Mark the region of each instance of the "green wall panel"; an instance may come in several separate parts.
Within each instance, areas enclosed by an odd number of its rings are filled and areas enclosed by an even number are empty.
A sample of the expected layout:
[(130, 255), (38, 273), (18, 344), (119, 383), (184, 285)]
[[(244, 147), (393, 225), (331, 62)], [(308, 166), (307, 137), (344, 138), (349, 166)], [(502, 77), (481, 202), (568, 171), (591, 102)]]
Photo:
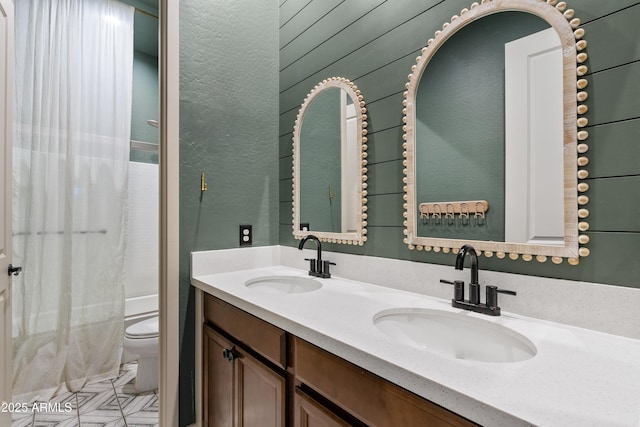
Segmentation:
[(590, 135), (586, 142), (589, 146), (589, 151), (585, 154), (591, 160), (587, 168), (591, 178), (608, 177), (625, 175), (640, 174), (640, 119), (632, 119), (632, 120), (596, 126), (588, 129)]
[(292, 138), (293, 127), (300, 108), (300, 106), (303, 102), (307, 94), (301, 96), (299, 100), (299, 104), (292, 108), (280, 114), (279, 122), (280, 130), (280, 135), (283, 135), (287, 133), (292, 136), (289, 137)]
[(395, 193), (399, 193), (403, 192), (402, 177), (403, 179), (403, 166), (401, 160), (394, 160), (381, 163), (370, 164), (367, 166), (368, 170), (367, 174), (368, 178), (367, 182), (368, 186), (367, 190), (369, 195), (373, 195)]
[[(433, 7), (433, 14), (423, 14), (435, 1), (417, 2), (410, 0), (398, 0), (385, 3), (337, 34), (310, 54), (302, 56), (300, 60), (283, 70), (280, 75), (281, 101), (281, 111), (287, 110), (299, 96), (299, 92), (309, 90), (316, 82), (334, 75), (354, 79), (420, 49), (440, 26), (448, 12), (439, 7)], [(369, 33), (372, 39), (364, 44), (360, 35)], [(459, 0), (448, 0), (452, 5), (457, 2), (461, 4), (468, 2)]]
[(404, 133), (401, 126), (396, 126), (389, 129), (367, 134), (368, 142), (367, 141), (368, 149), (367, 151), (368, 155), (367, 159), (371, 165), (372, 164), (393, 160), (402, 159), (403, 148), (402, 147), (402, 137)]
[[(640, 192), (640, 175), (601, 179), (587, 180), (590, 186), (589, 192), (590, 202), (585, 207), (589, 210), (590, 214), (587, 220), (592, 231), (640, 232), (640, 203), (638, 199)], [(636, 161), (640, 161), (640, 158), (636, 157)]]
[(589, 119), (590, 125), (594, 125), (636, 118), (640, 116), (640, 72), (640, 62), (634, 62), (600, 72), (588, 77), (589, 83), (587, 89), (589, 110), (585, 116)]
[[(288, 32), (296, 25), (301, 36), (280, 52), (286, 65), (280, 74), (280, 136), (290, 133), (300, 104), (310, 89), (322, 79), (336, 75), (351, 79), (362, 91), (368, 109), (369, 215), (368, 240), (363, 247), (347, 245), (326, 244), (327, 250), (448, 265), (453, 265), (453, 254), (409, 250), (403, 242), (402, 211), (402, 91), (419, 50), (442, 24), (470, 4), (470, 0), (451, 0), (424, 3), (399, 0), (388, 0), (359, 17), (350, 16), (350, 23), (335, 21), (335, 14), (347, 6), (345, 2), (325, 16), (309, 17), (298, 23), (292, 18)], [(579, 265), (544, 263), (482, 258), (480, 268), (522, 274), (640, 287), (640, 261), (624, 262), (619, 253), (636, 251), (640, 244), (637, 191), (640, 174), (640, 84), (640, 34), (636, 24), (640, 18), (640, 2), (627, 0), (604, 2), (597, 0), (575, 0), (568, 3), (585, 25), (589, 68), (588, 85), (589, 153), (590, 163), (586, 168), (590, 173), (590, 201), (585, 207), (590, 210), (590, 256), (581, 259)], [(280, 198), (283, 206), (291, 175), (282, 168)], [(294, 244), (288, 225), (280, 225), (280, 244)], [(353, 2), (352, 14), (366, 7), (360, 2)], [(280, 144), (280, 157), (289, 155), (285, 145)], [(287, 0), (296, 4), (303, 8), (307, 0)], [(612, 215), (619, 210), (623, 210), (618, 219)], [(457, 123), (444, 123), (450, 127)]]
[(280, 157), (291, 156), (293, 149), (292, 132), (283, 135), (279, 137), (279, 153)]
[[(402, 111), (403, 109), (402, 101), (404, 100), (402, 92), (399, 92), (373, 102), (367, 103), (368, 117), (368, 132), (377, 132), (395, 127), (401, 127), (403, 115)], [(401, 139), (397, 142), (401, 145)]]
[(288, 155), (288, 156), (280, 158), (279, 161), (279, 176), (282, 177), (292, 177), (293, 173), (292, 174), (293, 159), (291, 155)]
[(298, 246), (298, 241), (293, 238), (292, 230), (292, 226), (289, 224), (281, 224), (279, 227), (279, 233), (280, 245), (289, 246)]
[(370, 211), (375, 212), (375, 215), (369, 215), (367, 220), (368, 222), (368, 226), (402, 226), (403, 216), (402, 204), (403, 204), (402, 194), (382, 194), (378, 195), (368, 195), (368, 212)]
[[(316, 47), (324, 42), (334, 34), (347, 27), (355, 21), (377, 7), (387, 0), (351, 0), (342, 2), (327, 16), (312, 16), (294, 23), (298, 31), (294, 38), (281, 36), (280, 66), (281, 70), (300, 58), (299, 52), (306, 52), (310, 55)], [(320, 3), (326, 0), (314, 0), (314, 3)]]
[(416, 59), (420, 53), (420, 49), (416, 49), (408, 54), (383, 66), (365, 74), (357, 79), (358, 86), (366, 96), (365, 100), (368, 102), (373, 102), (385, 97), (389, 96), (390, 93), (398, 92), (402, 92), (406, 83), (408, 82), (408, 74), (411, 73), (411, 67), (416, 64)]
[(313, 24), (341, 4), (344, 3), (344, 0), (317, 0), (309, 3), (301, 10), (297, 12), (294, 16), (287, 20), (287, 16), (281, 17), (281, 23), (279, 35), (280, 45), (281, 49), (295, 39), (298, 39), (300, 34), (300, 27), (302, 22), (307, 22), (307, 28), (313, 26)]
[[(636, 5), (607, 16), (606, 19), (599, 19), (584, 25), (585, 33), (584, 39), (588, 42), (586, 51), (589, 56), (588, 64), (590, 74), (610, 67), (640, 60), (640, 47), (637, 42), (640, 38), (640, 5)], [(612, 49), (612, 40), (615, 40), (615, 47)], [(618, 5), (618, 1), (613, 2), (600, 2), (603, 3), (614, 3)], [(578, 8), (575, 16), (580, 17)]]
[(291, 227), (293, 223), (292, 216), (292, 201), (282, 201), (279, 205), (279, 225), (288, 225), (291, 232)]
[[(292, 192), (292, 181), (293, 181), (291, 177), (287, 178), (281, 179), (279, 181), (279, 189), (280, 201), (293, 201)], [(290, 173), (289, 176), (293, 176)]]
[(583, 24), (594, 20), (601, 19), (608, 15), (635, 5), (637, 4), (637, 0), (615, 0), (611, 1), (595, 0), (572, 0), (567, 2), (569, 8), (575, 9), (576, 17), (580, 18)]
[(301, 11), (304, 7), (313, 2), (313, 0), (301, 1), (296, 1), (280, 0), (279, 15), (279, 26), (282, 26), (289, 21)]

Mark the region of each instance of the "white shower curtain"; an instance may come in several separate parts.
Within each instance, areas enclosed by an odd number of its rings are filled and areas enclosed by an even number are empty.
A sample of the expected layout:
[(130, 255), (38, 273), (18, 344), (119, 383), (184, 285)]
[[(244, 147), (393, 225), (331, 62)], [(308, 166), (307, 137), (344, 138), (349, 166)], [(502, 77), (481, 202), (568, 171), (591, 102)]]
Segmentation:
[(16, 67), (14, 167), (13, 258), (15, 264), (23, 266), (23, 272), (13, 283), (14, 395), (15, 401), (47, 400), (59, 390), (78, 390), (86, 383), (117, 376), (122, 351), (124, 300), (123, 290), (127, 187), (131, 113), (133, 48), (133, 8), (113, 0), (16, 0)]

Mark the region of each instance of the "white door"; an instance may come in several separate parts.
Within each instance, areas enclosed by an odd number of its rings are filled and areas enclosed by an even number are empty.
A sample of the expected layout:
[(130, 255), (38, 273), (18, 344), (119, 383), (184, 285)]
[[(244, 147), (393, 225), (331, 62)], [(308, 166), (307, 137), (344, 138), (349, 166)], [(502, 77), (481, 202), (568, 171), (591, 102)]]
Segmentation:
[(563, 93), (562, 48), (559, 37), (553, 27), (505, 44), (505, 241), (538, 244), (564, 244), (564, 222), (563, 109)]
[[(12, 160), (11, 147), (13, 92), (12, 70), (13, 66), (13, 5), (12, 0), (0, 0), (0, 402), (11, 402), (12, 365), (11, 324), (11, 282), (8, 274), (11, 257), (11, 240), (12, 236), (11, 225), (11, 164)], [(11, 426), (11, 414), (6, 411), (0, 410), (0, 426)]]

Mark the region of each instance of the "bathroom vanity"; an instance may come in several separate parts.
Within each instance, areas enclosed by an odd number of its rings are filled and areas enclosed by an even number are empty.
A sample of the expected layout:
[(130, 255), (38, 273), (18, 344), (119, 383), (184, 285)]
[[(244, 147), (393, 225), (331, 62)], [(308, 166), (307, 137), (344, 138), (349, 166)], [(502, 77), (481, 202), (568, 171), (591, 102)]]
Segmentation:
[(223, 301), (208, 294), (204, 297), (203, 355), (204, 367), (204, 425), (225, 425), (225, 420), (235, 419), (242, 420), (241, 425), (258, 421), (265, 426), (286, 426), (288, 416), (295, 426), (323, 425), (330, 426), (359, 425), (363, 424), (396, 426), (401, 425), (471, 426), (475, 424), (369, 372)]
[[(501, 316), (491, 317), (450, 307), (452, 301), (341, 278), (338, 274), (329, 279), (310, 278), (305, 270), (277, 264), (278, 256), (241, 259), (237, 250), (207, 252), (193, 255), (192, 283), (199, 291), (202, 337), (202, 394), (204, 425), (212, 425), (211, 419), (259, 419), (263, 425), (387, 425), (446, 425), (525, 426), (529, 425), (596, 426), (606, 425), (637, 426), (640, 421), (640, 365), (640, 341), (520, 316), (504, 311)], [(419, 335), (404, 328), (402, 319), (390, 318), (402, 328), (385, 332), (380, 321), (392, 315), (411, 313), (418, 317), (431, 312), (479, 328), (508, 336), (523, 345), (524, 354), (513, 359), (495, 360), (496, 355), (448, 349), (440, 343), (421, 343)], [(457, 333), (449, 334), (455, 347)], [(471, 346), (484, 348), (481, 342)]]

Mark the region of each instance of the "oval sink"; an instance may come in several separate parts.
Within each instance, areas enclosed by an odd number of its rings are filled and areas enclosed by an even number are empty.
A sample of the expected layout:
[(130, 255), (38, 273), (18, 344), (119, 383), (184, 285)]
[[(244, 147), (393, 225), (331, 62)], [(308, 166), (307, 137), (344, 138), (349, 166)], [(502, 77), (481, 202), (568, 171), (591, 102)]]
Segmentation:
[(381, 331), (399, 342), (454, 358), (483, 362), (504, 363), (523, 361), (532, 358), (537, 352), (534, 344), (524, 336), (508, 328), (498, 324), (462, 314), (436, 310), (412, 308), (386, 310), (378, 313), (373, 318), (374, 325)]
[(301, 293), (313, 291), (322, 288), (322, 283), (318, 280), (306, 277), (292, 276), (266, 276), (252, 279), (245, 282), (245, 286), (252, 288), (258, 288), (283, 293)]

